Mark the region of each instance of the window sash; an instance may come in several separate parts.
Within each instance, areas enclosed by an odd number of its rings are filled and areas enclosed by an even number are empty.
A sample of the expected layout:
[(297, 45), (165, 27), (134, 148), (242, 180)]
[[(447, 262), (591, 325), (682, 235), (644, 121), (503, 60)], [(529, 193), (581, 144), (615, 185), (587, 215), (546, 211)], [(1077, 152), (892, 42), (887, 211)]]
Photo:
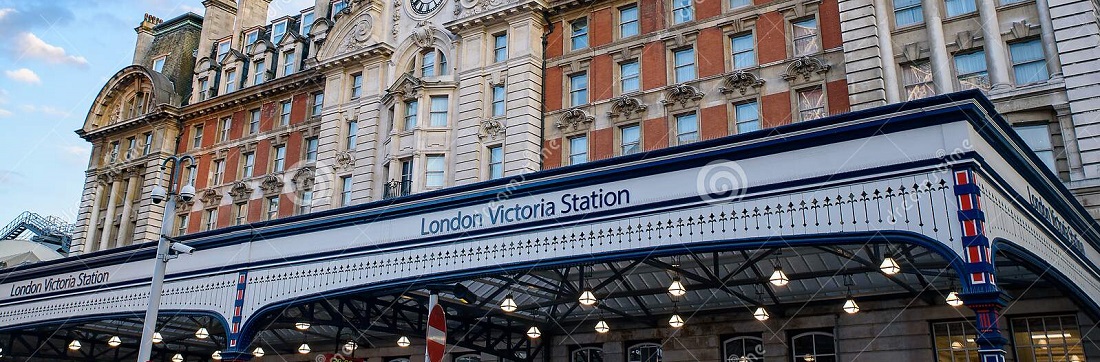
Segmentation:
[(275, 156), (273, 164), (273, 172), (283, 172), (285, 165), (285, 155), (286, 149), (285, 145), (275, 146), (275, 153), (274, 151)]
[(586, 48), (588, 47), (588, 25), (587, 18), (581, 18), (570, 23), (572, 31), (571, 34), (571, 49), (576, 50)]
[(588, 162), (588, 144), (586, 136), (579, 136), (577, 137), (573, 137), (569, 139), (570, 145), (570, 164), (573, 165)]
[(312, 207), (313, 191), (303, 191), (301, 194), (301, 201), (299, 205), (299, 214), (305, 214), (311, 212)]
[(203, 127), (197, 126), (192, 129), (194, 133), (192, 142), (192, 148), (195, 149), (202, 147)]
[(675, 79), (677, 83), (681, 83), (696, 79), (695, 59), (694, 48), (690, 48), (688, 49), (679, 50), (674, 52), (674, 69)]
[(241, 225), (247, 223), (247, 215), (248, 211), (247, 208), (247, 203), (243, 203), (241, 204), (237, 204), (236, 212), (235, 225)]
[(316, 116), (320, 115), (323, 107), (324, 93), (315, 93), (313, 96), (313, 103), (311, 111), (311, 115)]
[(300, 35), (304, 36), (308, 36), (310, 31), (311, 31), (312, 25), (315, 20), (315, 12), (308, 12), (303, 14), (302, 13), (300, 28)]
[(588, 79), (586, 73), (570, 76), (570, 106), (577, 106), (585, 104), (588, 102), (588, 96), (587, 92), (588, 84)]
[(206, 230), (212, 230), (216, 228), (218, 214), (217, 209), (212, 209), (207, 211), (207, 217)]
[(1011, 57), (1013, 65), (1016, 84), (1027, 84), (1048, 80), (1048, 76), (1043, 48), (1040, 40), (1037, 39), (1028, 41), (1009, 44)]
[(735, 110), (737, 133), (745, 133), (755, 131), (761, 129), (760, 121), (759, 108), (757, 102), (750, 102), (736, 105)]
[(353, 150), (356, 148), (357, 140), (357, 131), (358, 133), (357, 121), (348, 121), (347, 127), (348, 135), (347, 133), (346, 146), (345, 144), (347, 150)]
[(820, 51), (820, 47), (818, 43), (818, 31), (816, 19), (812, 18), (792, 23), (792, 28), (794, 48), (794, 52), (796, 56), (808, 55), (816, 53)]
[(753, 34), (744, 34), (746, 35), (736, 36), (731, 39), (731, 44), (733, 63), (734, 69), (740, 69), (755, 66), (756, 64), (755, 46), (753, 36)]
[(1054, 150), (1049, 129), (1047, 124), (1040, 124), (1036, 125), (1018, 125), (1012, 127), (1016, 132), (1024, 141), (1033, 152), (1037, 154), (1046, 166), (1053, 171), (1056, 171)]
[(806, 121), (826, 117), (824, 91), (819, 87), (809, 89), (801, 90), (797, 92), (797, 100), (800, 118), (801, 121)]
[(730, 0), (730, 7), (731, 9), (748, 6), (752, 4), (752, 0)]
[(894, 3), (895, 23), (897, 27), (920, 23), (924, 22), (921, 0), (895, 0)]
[(254, 63), (255, 66), (253, 78), (253, 85), (258, 85), (263, 83), (264, 79), (265, 66), (265, 62), (261, 61), (258, 61)]
[(684, 144), (696, 141), (698, 140), (698, 133), (699, 129), (698, 118), (695, 113), (691, 113), (687, 114), (676, 116), (677, 138), (678, 144)]
[(693, 0), (673, 0), (673, 24), (679, 24), (688, 22), (693, 20)]
[(946, 15), (950, 17), (977, 12), (975, 0), (945, 0), (946, 10)]
[(639, 152), (641, 150), (640, 137), (641, 137), (640, 130), (640, 126), (636, 125), (633, 125), (620, 128), (621, 150), (621, 155), (627, 155)]
[(489, 175), (490, 179), (495, 179), (503, 177), (503, 151), (501, 146), (495, 146), (489, 148)]
[(347, 206), (351, 205), (352, 197), (352, 179), (350, 175), (342, 177), (341, 202), (341, 206)]
[(500, 117), (505, 116), (506, 110), (506, 96), (505, 87), (502, 85), (494, 85), (492, 88), (492, 115), (495, 117)]
[(924, 62), (904, 64), (902, 68), (902, 76), (907, 100), (912, 100), (927, 97), (934, 94), (933, 80), (931, 66), (931, 62), (925, 61)]
[(296, 57), (294, 52), (285, 52), (284, 55), (284, 62), (283, 67), (284, 67), (283, 71), (284, 75), (289, 75), (294, 73), (295, 67)]
[(503, 61), (507, 59), (507, 43), (508, 43), (506, 34), (499, 34), (494, 36), (494, 59), (497, 63)]
[(361, 96), (362, 78), (362, 74), (356, 74), (352, 76), (352, 98), (357, 98)]
[(144, 136), (144, 142), (143, 146), (142, 155), (147, 155), (151, 152), (151, 148), (153, 139), (153, 137), (152, 133), (146, 133)]
[(425, 187), (431, 188), (435, 188), (444, 186), (445, 170), (445, 161), (444, 156), (426, 156)]
[(220, 141), (226, 141), (229, 139), (230, 135), (232, 120), (231, 118), (226, 118), (221, 121), (222, 124), (220, 136)]
[(430, 51), (422, 54), (421, 73), (422, 77), (430, 77), (435, 76), (435, 64), (436, 60), (435, 57), (436, 53), (434, 51)]
[(226, 93), (235, 91), (236, 87), (236, 73), (234, 70), (226, 71)]
[(289, 101), (285, 101), (280, 104), (281, 109), (280, 120), (280, 124), (284, 126), (289, 124), (292, 106), (292, 103)]
[(313, 162), (317, 160), (318, 143), (318, 139), (316, 137), (312, 137), (306, 140), (306, 145), (307, 150), (306, 155), (306, 162)]
[(267, 207), (267, 220), (272, 220), (278, 217), (279, 199), (280, 197), (277, 196), (268, 198)]
[(634, 92), (640, 90), (640, 68), (637, 60), (634, 60), (626, 62), (620, 64), (620, 75), (621, 93), (627, 93)]
[(244, 155), (243, 172), (243, 177), (252, 177), (254, 172), (255, 157), (255, 153), (248, 153)]
[(620, 22), (619, 27), (620, 37), (623, 38), (634, 36), (640, 34), (639, 23), (638, 9), (637, 5), (631, 5), (619, 9), (619, 17)]
[(957, 73), (958, 73), (957, 80), (960, 89), (990, 89), (989, 81), (987, 73), (987, 66), (984, 51), (975, 52), (955, 55), (954, 59)]
[(404, 122), (404, 130), (409, 131), (413, 130), (416, 126), (417, 122), (418, 102), (414, 100), (406, 102)]
[(445, 127), (448, 123), (448, 118), (449, 98), (446, 96), (432, 96), (430, 99), (430, 126), (435, 127)]
[(261, 114), (259, 109), (251, 110), (249, 116), (249, 134), (253, 134), (257, 133), (259, 129), (260, 117)]
[(213, 179), (213, 184), (217, 185), (223, 183), (224, 172), (225, 164), (225, 160), (219, 160), (214, 162)]

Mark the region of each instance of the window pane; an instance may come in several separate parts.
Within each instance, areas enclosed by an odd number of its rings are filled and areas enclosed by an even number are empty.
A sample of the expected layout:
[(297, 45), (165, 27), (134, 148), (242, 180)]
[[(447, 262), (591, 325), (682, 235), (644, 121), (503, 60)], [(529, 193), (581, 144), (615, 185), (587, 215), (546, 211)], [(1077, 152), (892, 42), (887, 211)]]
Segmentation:
[(958, 77), (959, 87), (962, 89), (989, 89), (989, 82), (986, 70), (986, 61), (984, 51), (963, 54), (959, 54), (955, 56), (955, 64)]
[(588, 102), (587, 89), (588, 84), (587, 81), (587, 74), (581, 73), (570, 77), (571, 106), (576, 106), (585, 104)]
[(934, 94), (933, 82), (932, 78), (930, 62), (925, 61), (920, 63), (911, 63), (903, 65), (902, 72), (903, 83), (905, 86), (907, 100), (912, 100), (927, 97)]
[(946, 8), (946, 12), (948, 17), (971, 13), (976, 11), (976, 5), (975, 0), (945, 0)]
[(640, 126), (636, 125), (629, 126), (621, 128), (621, 154), (626, 155), (635, 153), (640, 150)]
[(489, 174), (491, 179), (503, 177), (503, 154), (502, 147), (498, 146), (489, 148)]
[(685, 49), (674, 52), (676, 82), (679, 83), (689, 81), (695, 79), (696, 74), (694, 60), (694, 49)]
[(734, 68), (739, 69), (749, 67), (756, 65), (756, 58), (754, 50), (754, 42), (752, 34), (747, 34), (745, 35), (737, 36), (732, 38), (731, 43), (733, 58)]
[(570, 164), (576, 164), (583, 163), (588, 161), (588, 153), (587, 155), (588, 148), (587, 137), (582, 136), (580, 137), (575, 137), (570, 139)]
[(693, 12), (692, 5), (694, 0), (673, 0), (673, 23), (678, 24), (694, 20), (693, 19)]
[(639, 34), (639, 27), (638, 10), (637, 6), (634, 5), (626, 7), (620, 9), (620, 37), (627, 37), (634, 36)]
[(680, 115), (676, 117), (676, 123), (678, 139), (679, 144), (689, 143), (698, 140), (698, 122), (697, 115), (693, 113), (690, 114)]
[(632, 61), (620, 64), (621, 88), (622, 93), (627, 93), (637, 91), (640, 89), (639, 71), (640, 71), (638, 61)]
[(582, 18), (574, 21), (571, 24), (572, 31), (571, 36), (571, 49), (576, 50), (586, 48), (588, 47), (588, 24), (586, 18)]
[(414, 129), (416, 126), (417, 121), (418, 103), (417, 101), (411, 101), (407, 102), (406, 101), (405, 114), (404, 130), (407, 131)]
[(923, 15), (920, 0), (895, 0), (894, 3), (895, 17), (896, 25), (899, 27), (923, 22)]
[(504, 116), (506, 112), (506, 102), (505, 104), (506, 96), (505, 87), (499, 85), (492, 87), (492, 112), (493, 116)]
[(825, 107), (825, 100), (823, 92), (821, 88), (814, 88), (810, 89), (798, 91), (797, 98), (800, 115), (800, 119), (804, 121), (825, 117), (826, 116)]
[(1025, 84), (1048, 80), (1048, 75), (1043, 50), (1040, 40), (1032, 40), (1026, 42), (1010, 44), (1010, 48), (1011, 58), (1013, 62), (1016, 84)]
[(793, 38), (794, 44), (794, 52), (796, 56), (806, 55), (816, 53), (820, 50), (817, 40), (817, 24), (816, 19), (812, 18), (792, 23)]
[(730, 9), (735, 8), (747, 6), (751, 5), (753, 3), (749, 0), (730, 0)]
[(448, 96), (433, 96), (431, 99), (431, 114), (430, 125), (434, 127), (439, 127), (446, 126), (448, 122)]
[(756, 102), (738, 104), (735, 109), (737, 120), (737, 132), (742, 133), (755, 131), (760, 129), (759, 112), (758, 106)]
[(426, 178), (426, 187), (441, 187), (444, 183), (444, 175), (445, 165), (443, 156), (428, 156), (426, 160), (427, 167)]

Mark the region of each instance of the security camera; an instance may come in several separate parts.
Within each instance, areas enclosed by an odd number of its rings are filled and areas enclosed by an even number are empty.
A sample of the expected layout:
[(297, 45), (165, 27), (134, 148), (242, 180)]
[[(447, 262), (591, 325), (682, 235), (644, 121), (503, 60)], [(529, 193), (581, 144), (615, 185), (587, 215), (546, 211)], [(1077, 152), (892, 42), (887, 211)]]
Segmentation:
[(194, 186), (189, 184), (183, 186), (179, 193), (180, 198), (185, 202), (190, 202), (194, 197), (196, 192)]
[(184, 244), (179, 242), (172, 242), (170, 245), (170, 249), (179, 253), (192, 254), (195, 250), (195, 248)]
[(156, 185), (151, 192), (151, 198), (154, 204), (158, 204), (163, 201), (167, 198), (167, 192), (164, 188), (159, 185)]

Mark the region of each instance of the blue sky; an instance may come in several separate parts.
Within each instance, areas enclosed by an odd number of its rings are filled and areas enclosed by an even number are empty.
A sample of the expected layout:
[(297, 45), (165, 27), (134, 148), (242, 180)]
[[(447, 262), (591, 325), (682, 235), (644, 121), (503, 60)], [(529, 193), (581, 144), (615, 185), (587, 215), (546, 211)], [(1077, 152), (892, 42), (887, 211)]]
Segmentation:
[[(0, 228), (25, 210), (75, 221), (91, 146), (73, 132), (82, 125), (91, 103), (105, 82), (118, 70), (131, 63), (135, 38), (134, 29), (148, 13), (166, 20), (189, 11), (202, 15), (201, 0), (0, 0)], [(272, 0), (268, 18), (294, 13), (311, 5), (313, 0)]]

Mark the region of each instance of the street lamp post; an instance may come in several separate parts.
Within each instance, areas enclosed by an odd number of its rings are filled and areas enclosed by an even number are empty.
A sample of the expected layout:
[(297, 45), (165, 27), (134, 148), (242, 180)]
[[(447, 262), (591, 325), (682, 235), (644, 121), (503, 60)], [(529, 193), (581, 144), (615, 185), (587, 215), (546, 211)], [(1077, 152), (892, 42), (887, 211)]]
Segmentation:
[(167, 234), (175, 217), (176, 202), (178, 198), (185, 202), (191, 200), (195, 195), (194, 186), (189, 183), (185, 185), (177, 191), (176, 186), (180, 167), (183, 161), (188, 161), (191, 168), (195, 165), (195, 159), (191, 155), (171, 156), (165, 159), (161, 167), (161, 175), (171, 162), (172, 167), (169, 173), (169, 185), (167, 190), (160, 186), (158, 177), (158, 184), (154, 186), (150, 197), (154, 203), (166, 201), (157, 249), (150, 289), (148, 304), (145, 315), (141, 341), (139, 345), (138, 362), (151, 361), (152, 343), (152, 337), (155, 332), (167, 262), (175, 257), (172, 251), (190, 253), (195, 249), (180, 243), (173, 242)]

